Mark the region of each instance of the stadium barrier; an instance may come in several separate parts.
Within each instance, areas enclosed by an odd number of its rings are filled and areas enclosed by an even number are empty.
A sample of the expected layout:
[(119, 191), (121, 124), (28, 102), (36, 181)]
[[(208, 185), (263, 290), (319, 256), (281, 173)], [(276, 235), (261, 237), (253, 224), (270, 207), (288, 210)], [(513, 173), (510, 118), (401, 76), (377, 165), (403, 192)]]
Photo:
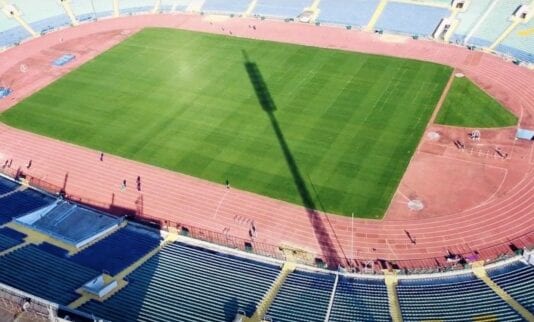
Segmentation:
[[(181, 223), (153, 216), (144, 212), (141, 196), (136, 202), (134, 207), (127, 208), (67, 193), (63, 188), (27, 174), (23, 170), (6, 167), (0, 167), (0, 173), (18, 180), (22, 179), (34, 187), (52, 194), (62, 196), (66, 199), (116, 215), (125, 216), (131, 220), (143, 223), (164, 230), (175, 230), (188, 237), (212, 243), (221, 246), (282, 260), (292, 260), (306, 265), (324, 267), (325, 260), (322, 254), (307, 253), (305, 257), (291, 256), (300, 250), (291, 247), (287, 253), (284, 246), (258, 242), (253, 237), (247, 238), (242, 238), (228, 234), (194, 226), (187, 223)], [(339, 269), (355, 272), (374, 274), (380, 274), (384, 269), (395, 270), (405, 274), (442, 272), (463, 269), (470, 266), (470, 262), (484, 260), (487, 264), (512, 257), (526, 249), (532, 249), (534, 245), (534, 230), (522, 235), (511, 239), (504, 243), (499, 243), (478, 249), (472, 249), (466, 244), (465, 251), (454, 253), (444, 254), (440, 257), (419, 258), (403, 260), (391, 260), (376, 258), (349, 258), (339, 257), (333, 261), (338, 263), (338, 267), (327, 267), (334, 270)]]

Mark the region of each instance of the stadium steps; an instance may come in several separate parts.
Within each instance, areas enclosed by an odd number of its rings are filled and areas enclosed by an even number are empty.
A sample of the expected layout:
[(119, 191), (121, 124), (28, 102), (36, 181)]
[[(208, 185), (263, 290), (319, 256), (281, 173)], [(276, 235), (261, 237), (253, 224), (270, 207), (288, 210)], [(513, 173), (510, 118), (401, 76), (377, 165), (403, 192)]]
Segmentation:
[(19, 244), (18, 244), (12, 247), (0, 252), (0, 257), (4, 256), (8, 254), (26, 246), (30, 244), (26, 242), (24, 242)]
[(477, 21), (477, 22), (468, 33), (464, 39), (463, 42), (464, 44), (468, 44), (469, 41), (472, 37), (480, 28), (485, 22), (487, 18), (493, 10), (497, 4), (499, 2), (497, 1), (493, 1), (483, 14)]
[(452, 10), (451, 15), (449, 18), (451, 22), (451, 25), (449, 29), (444, 36), (444, 42), (448, 43), (454, 32), (459, 25), (460, 23), (459, 19), (457, 18), (459, 13), (460, 13), (460, 9), (459, 9), (455, 7)]
[(251, 316), (252, 321), (262, 321), (275, 298), (284, 282), (290, 273), (294, 272), (296, 265), (291, 262), (286, 262), (283, 266), (280, 273), (274, 282), (264, 296), (261, 301), (258, 305), (255, 312), (252, 317)]
[(387, 289), (390, 314), (393, 322), (402, 322), (403, 320), (400, 307), (399, 300), (397, 294), (396, 288), (398, 281), (396, 274), (388, 271), (384, 271), (385, 277), (385, 282)]
[(320, 2), (320, 0), (314, 0), (311, 6), (310, 7), (311, 10), (314, 11), (318, 10)]
[(41, 244), (45, 242), (62, 249), (68, 251), (68, 254), (71, 255), (75, 254), (80, 251), (74, 246), (56, 239), (48, 235), (31, 229), (15, 222), (11, 222), (5, 225), (7, 227), (20, 232), (26, 234), (25, 243), (28, 244), (33, 244), (37, 245)]
[(251, 15), (255, 8), (258, 1), (259, 0), (252, 0), (247, 9), (243, 14), (244, 17), (247, 17)]
[[(35, 38), (39, 36), (25, 20), (20, 16), (20, 12), (16, 12), (12, 17), (12, 18), (16, 20), (23, 28)], [(11, 18), (11, 16), (8, 15), (6, 11), (5, 14), (9, 20), (9, 18)]]
[(334, 283), (328, 305), (327, 311), (325, 317), (325, 321), (329, 321), (331, 316), (332, 308), (335, 298), (337, 287), (337, 286), (339, 282), (339, 274), (336, 274), (335, 280)]
[(312, 15), (310, 19), (310, 23), (314, 23), (317, 19), (319, 16), (320, 12), (319, 5), (321, 0), (313, 0), (313, 1), (310, 7), (307, 8), (303, 11), (307, 11), (312, 12)]
[(154, 6), (152, 10), (151, 11), (152, 14), (156, 14), (160, 12), (161, 8), (161, 0), (156, 0), (154, 4)]
[(82, 296), (69, 304), (68, 307), (73, 309), (77, 309), (91, 300), (94, 300), (99, 302), (103, 302), (107, 300), (116, 294), (121, 290), (129, 284), (125, 279), (125, 278), (159, 252), (162, 248), (171, 243), (177, 240), (177, 234), (170, 232), (161, 243), (159, 247), (154, 248), (153, 250), (146, 254), (134, 263), (126, 268), (115, 276), (104, 275), (104, 277), (106, 284), (115, 281), (117, 282), (117, 287), (113, 291), (109, 293), (104, 297), (100, 298), (92, 294), (86, 292), (81, 288), (75, 291)]
[(65, 11), (65, 13), (69, 18), (73, 26), (77, 26), (79, 24), (74, 13), (72, 9), (71, 4), (69, 1), (60, 1), (62, 6)]
[(377, 7), (373, 15), (370, 20), (365, 29), (367, 31), (371, 31), (375, 28), (374, 27), (378, 21), (388, 2), (388, 0), (380, 0), (380, 2)]
[(119, 17), (120, 13), (120, 5), (119, 0), (113, 0), (113, 17)]
[(20, 192), (25, 190), (29, 187), (25, 185), (20, 185), (17, 189), (10, 191), (4, 194), (0, 195), (0, 198), (4, 198), (17, 192)]
[(475, 262), (472, 269), (475, 276), (481, 280), (489, 287), (504, 301), (509, 305), (517, 312), (527, 321), (534, 321), (534, 314), (530, 312), (518, 302), (513, 298), (503, 289), (492, 280), (488, 275), (483, 265), (483, 262)]
[(512, 24), (509, 25), (506, 29), (492, 44), (489, 48), (490, 50), (494, 50), (514, 29), (521, 23), (522, 23), (522, 20), (518, 18), (514, 17), (513, 20)]

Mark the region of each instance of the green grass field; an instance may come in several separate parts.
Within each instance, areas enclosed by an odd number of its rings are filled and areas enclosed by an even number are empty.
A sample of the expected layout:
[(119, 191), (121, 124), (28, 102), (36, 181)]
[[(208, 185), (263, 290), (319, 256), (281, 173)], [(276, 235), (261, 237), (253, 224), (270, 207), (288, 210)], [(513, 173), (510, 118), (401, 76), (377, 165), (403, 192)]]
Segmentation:
[(474, 84), (467, 78), (455, 78), (447, 97), (436, 118), (436, 122), (440, 124), (476, 128), (491, 128), (513, 126), (517, 124), (518, 118)]
[(232, 186), (298, 204), (338, 214), (349, 215), (354, 211), (359, 217), (380, 218), (384, 214), (451, 73), (450, 67), (416, 61), (300, 46), (165, 29), (146, 29), (52, 84), (1, 115), (0, 120), (13, 126), (66, 141), (221, 183), (228, 179)]

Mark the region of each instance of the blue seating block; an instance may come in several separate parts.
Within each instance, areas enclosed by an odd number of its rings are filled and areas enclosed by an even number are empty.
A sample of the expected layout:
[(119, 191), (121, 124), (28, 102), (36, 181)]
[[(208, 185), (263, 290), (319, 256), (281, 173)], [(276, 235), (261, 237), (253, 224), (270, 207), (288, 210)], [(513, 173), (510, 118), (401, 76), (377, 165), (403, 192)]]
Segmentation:
[(501, 267), (488, 270), (488, 275), (501, 287), (509, 294), (529, 311), (534, 313), (534, 266), (523, 263), (519, 261), (516, 261), (512, 263)]
[(305, 8), (310, 6), (312, 2), (311, 0), (258, 0), (258, 1), (253, 11), (253, 14), (263, 16), (282, 18), (294, 18), (303, 12)]
[(66, 257), (68, 253), (68, 251), (64, 249), (51, 244), (46, 242), (44, 242), (36, 246), (37, 248), (42, 251), (59, 257)]
[(322, 0), (320, 3), (320, 13), (318, 19), (320, 22), (341, 24), (362, 27), (366, 26), (369, 22), (378, 5), (379, 0), (354, 0), (343, 2), (336, 0)]
[(300, 271), (296, 271), (288, 276), (278, 293), (267, 313), (274, 321), (286, 322), (299, 321), (324, 321), (326, 314), (335, 279), (335, 275), (331, 274), (313, 273)]
[(247, 9), (249, 5), (252, 0), (235, 0), (231, 1), (223, 0), (206, 0), (203, 5), (202, 10), (206, 12), (221, 13), (232, 13), (239, 14), (244, 13)]
[(146, 13), (150, 12), (153, 8), (153, 6), (139, 6), (141, 7), (136, 7), (124, 8), (120, 10), (120, 13), (123, 15), (130, 15), (138, 13)]
[(32, 189), (28, 189), (23, 191), (18, 191), (1, 198), (0, 199), (0, 225), (9, 222), (14, 217), (16, 217), (38, 209), (50, 204), (54, 201), (54, 198)]
[[(13, 181), (7, 179), (0, 176), (0, 195), (6, 194), (7, 193), (13, 191), (20, 186), (19, 184)], [(0, 92), (2, 88), (0, 86)]]
[(397, 292), (404, 321), (415, 321), (439, 319), (444, 320), (471, 320), (486, 316), (492, 316), (501, 321), (522, 321), (521, 317), (481, 280), (470, 273), (461, 275), (428, 279), (419, 279), (415, 280), (401, 279), (397, 287)]
[(337, 321), (341, 322), (346, 321), (390, 321), (388, 296), (387, 295), (387, 289), (383, 279), (373, 279), (353, 278), (340, 276), (337, 287), (331, 312), (330, 321)]
[(6, 47), (14, 45), (19, 43), (26, 39), (30, 38), (31, 34), (26, 31), (23, 27), (14, 27), (1, 32), (0, 33), (0, 47)]
[(4, 251), (17, 245), (21, 243), (21, 241), (16, 240), (6, 236), (2, 234), (0, 234), (0, 252)]
[(148, 321), (152, 322), (163, 321), (232, 321), (240, 308), (250, 315), (255, 311), (255, 307), (276, 278), (279, 272), (278, 267), (222, 254), (174, 242), (164, 248), (129, 276), (129, 284), (118, 293), (103, 303), (91, 301), (82, 306), (80, 310), (115, 322), (126, 321)]
[(23, 241), (27, 236), (26, 234), (19, 232), (8, 227), (3, 227), (5, 228), (0, 228), (0, 235), (2, 235), (8, 237), (17, 241)]
[(380, 29), (391, 32), (411, 35), (426, 36), (430, 36), (443, 18), (450, 16), (450, 10), (443, 8), (426, 6), (404, 3), (388, 2), (375, 27), (376, 29)]
[(79, 297), (75, 290), (98, 275), (98, 272), (71, 262), (43, 251), (33, 245), (29, 245), (9, 253), (1, 258), (0, 263), (0, 282), (45, 299), (61, 304), (65, 305), (73, 301)]
[(138, 228), (127, 226), (95, 244), (71, 257), (72, 261), (99, 271), (105, 271), (113, 275), (118, 273), (135, 262), (160, 244), (160, 237), (153, 233), (148, 231), (144, 231)]
[(69, 26), (71, 23), (70, 19), (65, 15), (62, 14), (37, 21), (30, 24), (34, 31), (38, 33), (44, 34), (54, 30), (54, 29), (62, 27)]

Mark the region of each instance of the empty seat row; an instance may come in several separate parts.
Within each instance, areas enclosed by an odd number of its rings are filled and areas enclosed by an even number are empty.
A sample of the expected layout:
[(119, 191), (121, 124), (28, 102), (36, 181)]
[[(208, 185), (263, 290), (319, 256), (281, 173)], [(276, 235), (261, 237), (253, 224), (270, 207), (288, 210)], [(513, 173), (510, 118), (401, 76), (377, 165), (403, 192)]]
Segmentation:
[(27, 189), (22, 191), (17, 191), (0, 198), (0, 225), (9, 222), (13, 218), (36, 210), (51, 204), (56, 200), (52, 197), (32, 189)]
[(206, 0), (203, 5), (202, 11), (210, 13), (226, 13), (241, 14), (245, 12), (250, 4), (252, 0), (235, 0), (231, 1), (223, 0)]
[(159, 246), (161, 237), (157, 234), (145, 229), (138, 228), (132, 225), (128, 225), (127, 227), (123, 228), (75, 255), (71, 257), (71, 260), (82, 265), (93, 268), (98, 271), (105, 271), (111, 275), (115, 275), (141, 258), (155, 248)]
[(0, 196), (13, 191), (19, 187), (20, 185), (17, 183), (13, 181), (0, 176)]
[(250, 315), (254, 312), (256, 306), (279, 274), (279, 267), (241, 259), (177, 243), (173, 243), (163, 248), (160, 252), (145, 263), (128, 277), (129, 284), (125, 288), (103, 303), (91, 301), (81, 307), (82, 311), (115, 321), (232, 321), (239, 309), (243, 310)]
[(528, 310), (534, 313), (534, 267), (519, 261), (517, 261), (509, 265), (505, 266), (505, 270), (500, 269), (488, 270), (488, 273), (491, 278), (510, 295)]
[(0, 257), (0, 282), (29, 293), (48, 300), (65, 305), (73, 301), (80, 296), (74, 291), (98, 275), (98, 272), (49, 253), (40, 249), (34, 245), (29, 245), (16, 250)]
[(330, 321), (390, 321), (389, 304), (388, 300), (387, 289), (383, 279), (365, 279), (340, 276), (337, 287), (331, 311)]
[(9, 237), (2, 234), (0, 234), (0, 252), (2, 252), (15, 246), (21, 243), (22, 242)]
[(295, 271), (288, 276), (266, 314), (274, 321), (324, 321), (333, 289), (335, 275), (329, 274), (314, 273), (299, 271)]
[(450, 16), (450, 10), (446, 8), (417, 5), (406, 3), (388, 2), (377, 23), (375, 28), (384, 30), (390, 32), (421, 36), (431, 36), (432, 34), (438, 26), (441, 20)]
[(402, 314), (405, 321), (414, 321), (438, 319), (443, 319), (449, 321), (461, 321), (467, 319), (474, 319), (487, 315), (495, 316), (498, 320), (515, 321), (522, 321), (521, 316), (516, 312), (483, 282), (472, 274), (466, 274), (458, 276), (442, 277), (434, 280), (421, 281), (406, 279), (401, 279), (397, 287), (397, 292)]

